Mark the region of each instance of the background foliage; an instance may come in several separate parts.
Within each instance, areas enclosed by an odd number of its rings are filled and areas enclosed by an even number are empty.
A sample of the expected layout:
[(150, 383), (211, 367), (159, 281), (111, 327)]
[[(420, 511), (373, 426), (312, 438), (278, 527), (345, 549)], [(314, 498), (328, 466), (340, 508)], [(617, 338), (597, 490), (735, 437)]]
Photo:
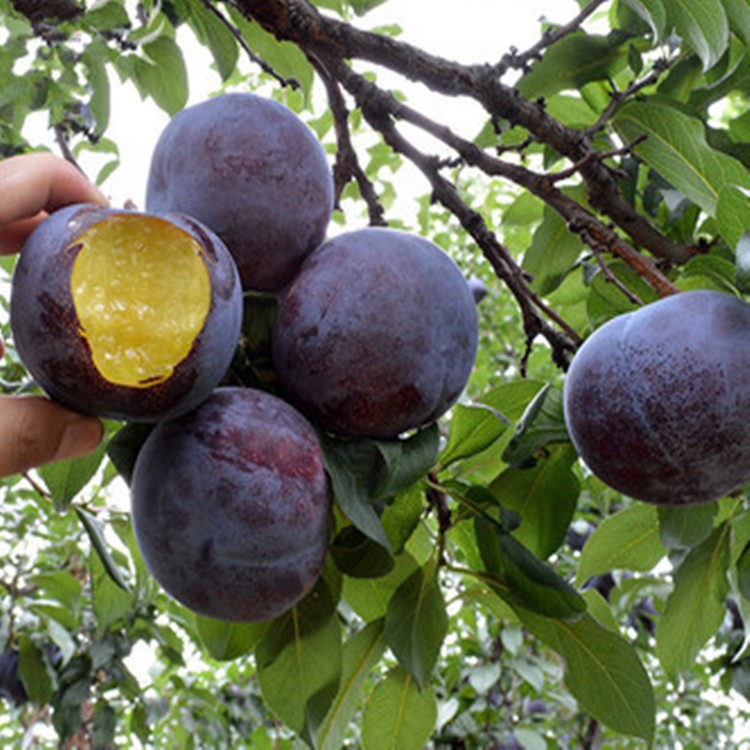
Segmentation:
[[(397, 442), (325, 440), (326, 459), (336, 496), (336, 523), (325, 573), (313, 595), (272, 624), (230, 625), (194, 616), (166, 597), (145, 570), (132, 537), (125, 484), (143, 429), (109, 424), (106, 452), (1, 481), (0, 687), (5, 697), (0, 736), (13, 747), (291, 748), (296, 746), (391, 748), (734, 747), (749, 717), (750, 667), (745, 626), (750, 598), (750, 518), (743, 493), (697, 509), (655, 509), (616, 494), (585, 471), (568, 440), (561, 413), (561, 387), (567, 362), (586, 335), (611, 317), (679, 289), (710, 288), (741, 296), (750, 291), (750, 106), (750, 8), (745, 0), (593, 0), (565, 25), (541, 28), (539, 42), (530, 50), (504, 50), (482, 67), (444, 60), (400, 42), (398, 24), (363, 33), (367, 12), (385, 0), (151, 1), (143, 3), (0, 0), (0, 154), (4, 157), (41, 146), (27, 139), (31, 115), (45, 113), (60, 151), (71, 159), (95, 151), (104, 188), (118, 180), (119, 149), (108, 136), (113, 87), (130, 85), (162, 111), (176, 114), (188, 101), (189, 72), (176, 30), (188, 28), (212, 56), (224, 90), (255, 90), (280, 98), (308, 121), (330, 153), (339, 191), (338, 227), (386, 223), (411, 229), (437, 242), (489, 290), (480, 306), (481, 348), (467, 394), (442, 423)], [(378, 84), (378, 68), (424, 83), (455, 107), (467, 95), (484, 106), (474, 132), (458, 133)], [(269, 299), (249, 299), (245, 343), (232, 376), (249, 384), (266, 383)], [(5, 393), (32, 388), (10, 343), (0, 374)], [(422, 173), (422, 193), (412, 217), (398, 211), (409, 169)], [(403, 124), (431, 135), (426, 147)], [(1, 299), (7, 337), (7, 282)], [(14, 260), (1, 261), (6, 283)]]

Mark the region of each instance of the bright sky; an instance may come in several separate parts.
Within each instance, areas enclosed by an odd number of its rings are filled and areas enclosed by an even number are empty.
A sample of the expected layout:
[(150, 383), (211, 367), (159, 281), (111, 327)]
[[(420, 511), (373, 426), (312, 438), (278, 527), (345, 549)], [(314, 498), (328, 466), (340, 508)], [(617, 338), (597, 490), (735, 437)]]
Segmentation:
[[(496, 61), (513, 46), (523, 50), (539, 39), (539, 20), (542, 16), (558, 22), (566, 22), (576, 15), (578, 7), (574, 0), (462, 0), (461, 4), (453, 0), (390, 0), (355, 23), (368, 28), (398, 22), (404, 32), (402, 38), (433, 53), (467, 63)], [(167, 116), (160, 112), (151, 101), (142, 102), (131, 84), (123, 85), (112, 79), (114, 97), (109, 136), (120, 146), (122, 164), (104, 188), (114, 204), (120, 206), (130, 198), (140, 208), (143, 204), (148, 163), (155, 142), (167, 121)], [(186, 56), (190, 65), (190, 103), (200, 101), (218, 88), (219, 78), (212, 69), (209, 54), (200, 48)], [(462, 100), (455, 100), (451, 113), (460, 120), (476, 114), (475, 104)], [(445, 111), (436, 111), (433, 115), (445, 122)], [(88, 168), (85, 157), (82, 162), (87, 172), (94, 174), (97, 167)], [(405, 89), (403, 80), (398, 80), (399, 88)]]

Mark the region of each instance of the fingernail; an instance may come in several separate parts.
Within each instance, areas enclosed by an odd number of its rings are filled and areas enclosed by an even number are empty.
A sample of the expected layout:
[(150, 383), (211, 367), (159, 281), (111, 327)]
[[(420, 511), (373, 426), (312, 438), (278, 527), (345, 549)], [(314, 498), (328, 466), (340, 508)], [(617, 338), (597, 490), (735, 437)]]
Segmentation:
[(75, 417), (64, 429), (54, 460), (61, 460), (81, 457), (95, 450), (101, 442), (103, 435), (103, 425), (98, 419), (87, 417)]

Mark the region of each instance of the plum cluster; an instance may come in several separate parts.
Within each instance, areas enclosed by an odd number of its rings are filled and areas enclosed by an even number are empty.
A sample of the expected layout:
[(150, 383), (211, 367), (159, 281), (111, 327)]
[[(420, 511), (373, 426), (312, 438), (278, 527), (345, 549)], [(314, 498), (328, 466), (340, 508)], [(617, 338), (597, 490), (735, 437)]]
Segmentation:
[(712, 501), (729, 494), (750, 481), (750, 305), (728, 294), (706, 290), (681, 293), (615, 318), (596, 330), (578, 351), (567, 374), (564, 395), (565, 418), (572, 441), (590, 470), (608, 485), (632, 497), (660, 505), (688, 505)]
[[(156, 144), (149, 171), (145, 214), (80, 205), (51, 216), (29, 241), (14, 279), (12, 318), (19, 353), (40, 385), (54, 398), (80, 411), (157, 422), (138, 454), (131, 483), (133, 525), (145, 563), (162, 587), (191, 611), (227, 621), (269, 620), (289, 609), (309, 591), (321, 573), (328, 546), (332, 500), (317, 429), (352, 438), (394, 439), (439, 418), (459, 397), (470, 376), (477, 349), (478, 328), (474, 293), (455, 264), (440, 248), (422, 238), (390, 229), (360, 229), (326, 240), (333, 209), (335, 187), (325, 151), (306, 125), (282, 104), (251, 94), (224, 94), (187, 109), (171, 120)], [(227, 375), (240, 335), (243, 296), (275, 298), (278, 311), (271, 344), (279, 394), (234, 384)]]

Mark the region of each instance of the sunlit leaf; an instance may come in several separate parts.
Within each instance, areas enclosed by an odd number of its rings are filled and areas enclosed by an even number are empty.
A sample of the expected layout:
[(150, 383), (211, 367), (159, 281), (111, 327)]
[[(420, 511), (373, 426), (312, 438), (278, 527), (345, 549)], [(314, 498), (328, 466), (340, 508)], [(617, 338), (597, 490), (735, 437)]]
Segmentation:
[(419, 686), (423, 687), (437, 660), (440, 649), (448, 628), (448, 619), (435, 564), (429, 564), (416, 571), (399, 586), (389, 603), (385, 624), (385, 634), (387, 643), (403, 668), (413, 676)]
[(665, 609), (657, 624), (656, 637), (656, 652), (665, 671), (671, 676), (687, 671), (692, 667), (699, 651), (717, 630), (725, 615), (725, 598), (729, 591), (729, 583), (727, 575), (730, 557), (730, 525), (726, 522), (720, 526), (703, 542), (692, 550), (679, 566), (674, 579), (674, 588), (667, 601)]
[(707, 70), (717, 63), (727, 49), (729, 41), (729, 23), (721, 0), (666, 0), (669, 22), (674, 24), (678, 33), (700, 58), (703, 64), (703, 69)]
[(434, 728), (437, 717), (437, 706), (434, 694), (430, 688), (419, 690), (414, 679), (403, 668), (397, 667), (388, 672), (376, 686), (366, 703), (362, 719), (362, 745), (364, 750), (422, 750)]
[(519, 81), (518, 88), (523, 96), (532, 99), (542, 96), (547, 97), (569, 88), (579, 88), (589, 82), (610, 78), (627, 65), (627, 47), (619, 44), (611, 38), (588, 34), (581, 31), (568, 35), (547, 50), (541, 60)]
[(676, 188), (710, 215), (715, 215), (721, 189), (728, 186), (741, 186), (750, 187), (750, 180), (743, 165), (734, 159), (710, 147), (707, 142), (703, 123), (663, 101), (634, 101), (622, 108), (615, 119), (615, 125), (626, 142), (634, 143), (644, 135), (644, 140), (637, 145), (635, 151), (643, 160)]
[(638, 503), (620, 511), (604, 519), (584, 545), (575, 579), (580, 586), (593, 576), (616, 570), (644, 571), (649, 570), (665, 556), (666, 552), (660, 541), (658, 512), (654, 506)]
[(386, 646), (383, 620), (377, 620), (365, 626), (344, 644), (343, 653), (341, 681), (339, 690), (317, 733), (317, 750), (339, 750), (342, 746), (345, 737), (362, 697), (363, 686), (371, 671), (380, 659)]
[(517, 607), (516, 611), (524, 625), (535, 635), (560, 654), (565, 662), (565, 684), (584, 709), (600, 721), (616, 731), (650, 740), (653, 736), (655, 727), (655, 699), (652, 685), (635, 649), (622, 637), (600, 624), (587, 613), (573, 620), (564, 620), (542, 617)]
[(341, 627), (336, 612), (336, 606), (326, 585), (321, 579), (314, 590), (294, 608), (273, 623), (255, 649), (258, 679), (263, 696), (271, 710), (288, 726), (300, 733), (304, 731), (308, 718), (308, 703), (324, 691), (332, 702), (338, 689), (342, 665)]

